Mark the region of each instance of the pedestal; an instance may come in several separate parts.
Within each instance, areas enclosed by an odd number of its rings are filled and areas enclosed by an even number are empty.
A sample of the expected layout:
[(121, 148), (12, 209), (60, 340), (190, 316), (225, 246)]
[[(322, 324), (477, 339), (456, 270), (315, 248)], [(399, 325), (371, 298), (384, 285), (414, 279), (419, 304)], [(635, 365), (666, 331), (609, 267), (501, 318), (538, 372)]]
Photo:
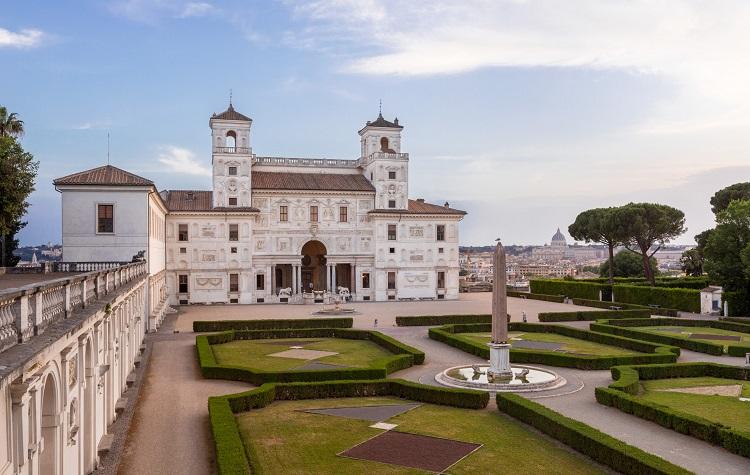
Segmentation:
[(487, 370), (487, 374), (488, 378), (511, 378), (513, 375), (509, 359), (510, 344), (488, 343), (490, 350), (490, 357), (489, 362), (490, 366)]

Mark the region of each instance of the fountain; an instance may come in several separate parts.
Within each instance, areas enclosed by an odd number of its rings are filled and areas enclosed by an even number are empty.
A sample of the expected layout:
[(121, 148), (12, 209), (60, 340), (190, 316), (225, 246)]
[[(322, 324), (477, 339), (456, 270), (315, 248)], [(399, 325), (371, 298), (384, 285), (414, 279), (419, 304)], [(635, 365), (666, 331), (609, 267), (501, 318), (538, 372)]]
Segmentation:
[(489, 344), (490, 352), (489, 365), (466, 365), (449, 368), (435, 376), (437, 382), (446, 386), (485, 390), (493, 392), (504, 391), (521, 392), (553, 389), (566, 384), (565, 379), (551, 371), (529, 366), (510, 366), (510, 350), (511, 346), (508, 342), (508, 329), (506, 275), (506, 257), (502, 244), (498, 242), (494, 255), (494, 272), (492, 306), (492, 336)]

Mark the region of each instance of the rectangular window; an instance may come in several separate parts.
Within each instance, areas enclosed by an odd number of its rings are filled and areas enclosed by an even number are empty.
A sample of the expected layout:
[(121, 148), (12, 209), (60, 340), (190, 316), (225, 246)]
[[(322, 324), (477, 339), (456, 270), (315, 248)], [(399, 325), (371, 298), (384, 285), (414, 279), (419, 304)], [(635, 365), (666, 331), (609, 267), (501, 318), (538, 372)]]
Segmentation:
[(228, 175), (231, 176), (236, 176), (237, 174), (237, 167), (235, 166), (232, 166), (228, 167)]
[(229, 291), (234, 293), (239, 292), (239, 274), (233, 273), (229, 275)]
[(389, 224), (388, 227), (388, 236), (387, 234), (388, 240), (390, 240), (395, 241), (397, 238), (397, 234), (396, 225), (394, 224)]
[(362, 288), (365, 289), (369, 289), (370, 287), (370, 274), (368, 273), (363, 273), (362, 276)]
[(391, 254), (395, 254), (395, 249), (396, 248), (392, 247), (390, 248), (389, 249), (389, 253)]
[(445, 241), (445, 225), (437, 225), (437, 229), (436, 227), (437, 233), (437, 241)]
[(230, 253), (233, 254), (237, 254), (237, 247), (231, 247), (230, 249)]
[(97, 211), (97, 232), (102, 233), (114, 233), (113, 216), (113, 210), (114, 206), (112, 205), (99, 204)]
[(178, 227), (178, 241), (188, 241), (188, 225), (186, 224), (179, 224)]
[(445, 289), (445, 272), (441, 271), (440, 270), (437, 274), (437, 288), (440, 289)]
[(345, 206), (341, 206), (339, 209), (339, 222), (343, 223), (348, 222), (348, 208)]
[(265, 275), (263, 274), (260, 274), (256, 275), (256, 289), (259, 290), (264, 290), (265, 288)]
[(184, 247), (183, 247), (179, 248), (180, 255), (181, 254), (185, 254), (187, 253), (187, 249)]
[(391, 180), (395, 180), (396, 178), (396, 171), (389, 171), (388, 174), (388, 178)]
[(279, 221), (282, 222), (288, 222), (288, 206), (284, 205), (281, 205), (279, 209)]
[(388, 203), (388, 207), (391, 208), (396, 208), (396, 201), (394, 200), (389, 200)]
[(189, 292), (188, 284), (188, 275), (182, 274), (178, 276), (179, 282), (179, 284), (178, 293), (184, 294)]
[(396, 272), (388, 272), (387, 277), (387, 289), (390, 290), (395, 290), (396, 288)]
[(238, 241), (239, 237), (238, 224), (229, 224), (229, 241)]
[(310, 207), (310, 222), (318, 222), (318, 206), (314, 205)]
[(235, 197), (230, 197), (228, 200), (230, 206), (237, 206), (237, 198)]

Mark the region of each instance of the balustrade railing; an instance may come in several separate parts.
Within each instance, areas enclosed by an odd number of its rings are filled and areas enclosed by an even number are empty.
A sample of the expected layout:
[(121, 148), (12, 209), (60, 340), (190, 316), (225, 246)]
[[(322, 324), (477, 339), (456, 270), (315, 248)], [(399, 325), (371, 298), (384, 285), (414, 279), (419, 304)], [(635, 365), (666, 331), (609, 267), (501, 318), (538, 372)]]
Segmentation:
[(247, 147), (214, 147), (214, 153), (239, 154), (248, 154), (251, 150)]
[(73, 313), (109, 293), (117, 290), (129, 283), (148, 274), (147, 262), (121, 263), (87, 262), (89, 263), (56, 263), (56, 267), (62, 272), (79, 272), (85, 269), (96, 268), (91, 271), (74, 276), (51, 280), (18, 288), (0, 291), (0, 352), (42, 333), (51, 324), (61, 319), (70, 317)]
[(356, 162), (358, 167), (364, 167), (374, 160), (378, 159), (381, 160), (386, 160), (409, 161), (409, 153), (374, 152), (366, 156), (359, 158)]
[(330, 159), (320, 158), (305, 158), (283, 157), (255, 157), (254, 164), (259, 165), (269, 165), (295, 167), (311, 167), (334, 168), (357, 168), (357, 160)]

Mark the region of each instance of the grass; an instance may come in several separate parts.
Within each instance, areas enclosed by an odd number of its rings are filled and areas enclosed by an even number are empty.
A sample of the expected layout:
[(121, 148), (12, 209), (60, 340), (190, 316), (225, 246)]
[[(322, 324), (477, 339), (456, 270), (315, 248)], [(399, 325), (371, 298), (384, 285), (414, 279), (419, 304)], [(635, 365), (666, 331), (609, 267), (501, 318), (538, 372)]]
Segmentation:
[[(618, 347), (587, 341), (552, 333), (520, 332), (509, 332), (510, 338), (520, 337), (524, 340), (530, 341), (558, 343), (562, 345), (560, 349), (556, 350), (547, 350), (551, 352), (563, 352), (575, 355), (612, 356), (618, 356), (635, 355), (640, 353), (630, 350)], [(455, 335), (457, 338), (476, 343), (484, 344), (489, 342), (491, 338), (490, 333), (459, 333)], [(546, 351), (544, 350), (534, 350), (537, 351)]]
[(218, 364), (247, 367), (254, 370), (269, 371), (281, 371), (290, 370), (306, 364), (309, 360), (277, 357), (267, 355), (287, 350), (290, 346), (298, 344), (307, 350), (331, 351), (339, 354), (316, 359), (312, 361), (349, 367), (369, 367), (374, 360), (394, 356), (389, 351), (369, 341), (332, 338), (301, 338), (285, 340), (295, 342), (284, 345), (279, 345), (277, 340), (237, 340), (222, 344), (212, 345), (212, 350)]
[[(367, 473), (390, 474), (423, 474), (428, 472), (402, 467), (340, 457), (335, 455), (382, 432), (368, 427), (371, 422), (324, 415), (310, 414), (297, 411), (312, 408), (404, 403), (401, 399), (377, 397), (274, 402), (266, 408), (237, 415), (241, 435), (249, 453), (255, 454), (262, 472), (291, 474), (314, 473), (338, 474)], [(544, 474), (591, 474), (604, 472), (584, 457), (564, 449), (495, 411), (477, 411), (425, 404), (417, 408), (392, 418), (387, 422), (399, 424), (398, 431), (429, 435), (483, 444), (484, 446), (449, 469), (451, 474), (495, 473)]]
[(660, 391), (665, 389), (710, 386), (732, 385), (739, 384), (743, 386), (742, 397), (750, 397), (750, 381), (708, 377), (697, 377), (695, 378), (680, 378), (642, 381), (641, 384), (644, 391), (638, 396), (652, 402), (666, 406), (678, 411), (701, 417), (708, 420), (741, 430), (750, 432), (750, 402), (742, 401), (734, 397), (726, 396), (691, 394)]
[[(633, 327), (633, 329), (647, 332), (691, 339), (691, 340), (708, 342), (724, 346), (725, 352), (728, 345), (734, 345), (746, 343), (750, 343), (750, 334), (739, 332), (708, 327), (694, 327), (672, 326), (661, 326), (657, 327), (651, 326), (645, 327)], [(722, 335), (735, 336), (739, 336), (741, 340), (699, 339), (690, 338), (691, 334)]]

